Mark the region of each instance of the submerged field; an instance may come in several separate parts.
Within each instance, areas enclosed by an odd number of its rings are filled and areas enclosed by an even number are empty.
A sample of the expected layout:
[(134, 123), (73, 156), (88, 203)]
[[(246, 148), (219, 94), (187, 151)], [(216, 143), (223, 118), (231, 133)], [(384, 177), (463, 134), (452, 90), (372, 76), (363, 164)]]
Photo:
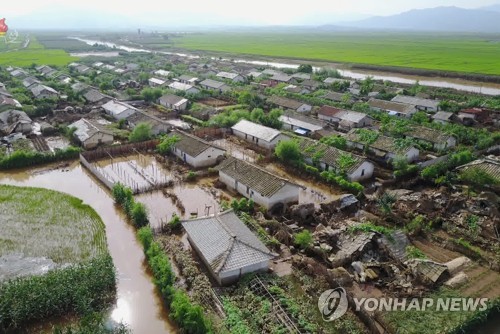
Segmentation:
[(0, 231), (0, 257), (12, 254), (21, 254), (26, 257), (38, 258), (45, 257), (58, 264), (79, 263), (107, 254), (107, 248), (104, 225), (100, 218), (91, 207), (84, 204), (79, 199), (54, 191), (35, 188), (24, 188), (0, 185)]
[(194, 50), (200, 50), (279, 57), (296, 58), (327, 61), (416, 68), (449, 71), (500, 75), (500, 35), (467, 35), (463, 36), (451, 35), (377, 33), (315, 32), (258, 32), (254, 33), (246, 32), (208, 32), (210, 33), (188, 34), (174, 39), (174, 46)]
[[(42, 65), (48, 65), (63, 66), (78, 59), (70, 56), (66, 51), (59, 49), (45, 49), (43, 45), (38, 42), (34, 36), (30, 36), (30, 42), (26, 49), (21, 48), (22, 43), (11, 45), (5, 45), (0, 46), (0, 65), (4, 65), (26, 67), (33, 64)], [(0, 41), (0, 45), (4, 42)], [(18, 48), (14, 47), (17, 45)]]

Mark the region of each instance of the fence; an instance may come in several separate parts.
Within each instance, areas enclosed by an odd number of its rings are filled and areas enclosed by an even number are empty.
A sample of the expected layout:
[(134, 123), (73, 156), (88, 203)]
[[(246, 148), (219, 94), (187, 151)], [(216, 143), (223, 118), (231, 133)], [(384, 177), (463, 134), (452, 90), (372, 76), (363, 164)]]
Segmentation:
[(88, 161), (83, 154), (80, 154), (80, 160), (81, 164), (85, 167), (100, 181), (109, 189), (112, 190), (114, 183), (109, 180), (102, 174), (90, 163)]
[(226, 129), (218, 128), (200, 128), (196, 130), (194, 130), (192, 134), (200, 138), (207, 140), (222, 139), (226, 133), (227, 131)]
[(107, 158), (111, 156), (117, 156), (133, 154), (139, 152), (149, 151), (154, 150), (159, 143), (159, 140), (151, 140), (143, 142), (122, 145), (105, 147), (92, 151), (87, 151), (82, 153), (82, 156), (89, 162), (93, 162), (100, 159)]

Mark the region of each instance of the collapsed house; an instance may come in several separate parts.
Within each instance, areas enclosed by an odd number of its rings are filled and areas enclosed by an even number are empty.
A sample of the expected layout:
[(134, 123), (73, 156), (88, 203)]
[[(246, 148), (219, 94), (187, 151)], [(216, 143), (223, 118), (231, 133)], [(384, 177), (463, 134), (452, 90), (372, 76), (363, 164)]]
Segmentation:
[(26, 134), (32, 132), (32, 120), (25, 112), (17, 110), (9, 110), (0, 113), (0, 132), (6, 135), (9, 135), (13, 133), (22, 133)]

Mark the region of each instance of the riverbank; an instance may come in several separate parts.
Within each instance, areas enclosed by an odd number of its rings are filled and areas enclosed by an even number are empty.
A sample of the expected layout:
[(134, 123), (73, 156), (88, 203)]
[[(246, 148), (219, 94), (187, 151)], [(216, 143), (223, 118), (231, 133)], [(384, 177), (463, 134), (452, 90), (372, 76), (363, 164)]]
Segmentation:
[(117, 271), (117, 285), (116, 302), (109, 312), (109, 319), (117, 322), (123, 322), (135, 333), (177, 333), (176, 327), (170, 322), (167, 311), (153, 283), (152, 278), (145, 264), (145, 258), (141, 246), (136, 238), (134, 229), (126, 220), (122, 212), (116, 207), (110, 193), (99, 184), (77, 161), (62, 169), (54, 165), (48, 165), (40, 168), (28, 170), (18, 170), (7, 172), (0, 172), (0, 184), (45, 188), (67, 193), (80, 199), (95, 210), (105, 224), (107, 245)]
[(309, 60), (286, 57), (268, 57), (256, 55), (249, 55), (223, 52), (205, 51), (197, 51), (175, 48), (170, 48), (166, 51), (149, 50), (145, 47), (140, 48), (128, 45), (118, 44), (110, 41), (106, 41), (76, 37), (69, 37), (86, 43), (89, 45), (97, 44), (130, 52), (142, 52), (169, 55), (188, 58), (193, 60), (207, 58), (222, 60), (238, 63), (244, 63), (259, 66), (267, 66), (281, 68), (297, 69), (300, 64), (310, 64), (317, 70), (324, 68), (333, 69), (337, 70), (343, 77), (361, 80), (369, 76), (373, 77), (376, 80), (390, 81), (395, 83), (411, 85), (417, 81), (424, 86), (455, 89), (459, 91), (489, 95), (500, 95), (500, 83), (486, 82), (439, 76), (435, 77), (404, 74), (391, 72), (360, 70), (353, 69), (338, 62), (327, 62), (315, 60)]

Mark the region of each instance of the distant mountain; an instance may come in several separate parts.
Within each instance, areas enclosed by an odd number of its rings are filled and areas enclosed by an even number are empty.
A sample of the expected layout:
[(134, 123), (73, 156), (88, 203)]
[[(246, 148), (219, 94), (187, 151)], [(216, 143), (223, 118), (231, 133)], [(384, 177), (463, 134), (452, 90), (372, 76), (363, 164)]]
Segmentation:
[[(355, 22), (342, 23), (345, 26), (369, 29), (402, 30), (427, 31), (452, 32), (481, 32), (500, 33), (500, 13), (492, 10), (478, 9), (466, 9), (455, 7), (439, 7), (435, 8), (413, 10), (390, 16), (378, 16)], [(489, 7), (497, 8), (494, 5)]]
[(500, 12), (500, 4), (495, 4), (493, 5), (481, 7), (478, 9), (490, 11)]

